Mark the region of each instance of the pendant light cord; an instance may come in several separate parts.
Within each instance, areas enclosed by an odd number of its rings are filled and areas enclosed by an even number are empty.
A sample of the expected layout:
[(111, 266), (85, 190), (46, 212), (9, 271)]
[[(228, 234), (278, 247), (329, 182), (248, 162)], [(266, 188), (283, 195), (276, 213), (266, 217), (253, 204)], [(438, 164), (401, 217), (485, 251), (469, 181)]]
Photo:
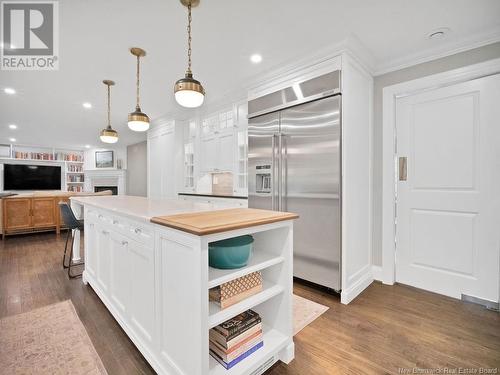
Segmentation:
[(188, 38), (188, 66), (187, 73), (191, 74), (191, 53), (192, 55), (191, 46), (191, 39), (192, 41), (191, 32), (191, 24), (192, 20), (191, 9), (191, 2), (189, 2), (188, 7), (188, 24), (187, 28)]
[(140, 85), (140, 56), (137, 56), (136, 78), (136, 86), (137, 84), (136, 91), (136, 110), (139, 111), (140, 109), (140, 103), (139, 105), (140, 99), (140, 93), (139, 89)]
[(108, 111), (108, 129), (111, 129), (110, 112), (110, 86), (108, 83), (107, 88), (107, 97), (108, 103), (107, 107)]

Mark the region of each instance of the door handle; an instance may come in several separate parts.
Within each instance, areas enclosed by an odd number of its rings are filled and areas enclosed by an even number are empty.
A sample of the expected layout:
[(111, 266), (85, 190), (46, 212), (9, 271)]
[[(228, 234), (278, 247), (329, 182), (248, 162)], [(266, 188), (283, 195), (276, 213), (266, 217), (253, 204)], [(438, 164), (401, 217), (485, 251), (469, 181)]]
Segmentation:
[(407, 158), (406, 156), (404, 157), (399, 157), (399, 169), (398, 167), (399, 173), (399, 181), (407, 181)]

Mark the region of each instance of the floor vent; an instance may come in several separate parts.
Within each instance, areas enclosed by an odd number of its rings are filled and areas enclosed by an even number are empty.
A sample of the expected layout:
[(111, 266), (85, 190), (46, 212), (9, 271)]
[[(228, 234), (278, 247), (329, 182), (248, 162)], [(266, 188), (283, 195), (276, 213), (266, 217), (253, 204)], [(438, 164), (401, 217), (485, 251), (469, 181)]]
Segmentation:
[(495, 311), (499, 311), (499, 303), (487, 300), (472, 296), (467, 296), (469, 295), (462, 294), (461, 296), (461, 300), (465, 302), (467, 302), (481, 305), (487, 308), (487, 309)]
[(269, 368), (274, 364), (275, 360), (274, 356), (272, 356), (265, 362), (252, 372), (251, 371), (250, 375), (259, 375), (266, 371)]

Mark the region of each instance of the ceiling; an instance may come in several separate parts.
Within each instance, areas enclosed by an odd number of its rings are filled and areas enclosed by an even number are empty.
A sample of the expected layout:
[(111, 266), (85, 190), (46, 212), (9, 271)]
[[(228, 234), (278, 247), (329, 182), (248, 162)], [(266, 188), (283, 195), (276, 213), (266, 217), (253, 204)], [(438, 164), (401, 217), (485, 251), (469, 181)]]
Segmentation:
[[(112, 124), (119, 133), (121, 146), (144, 140), (146, 135), (131, 132), (126, 125), (127, 114), (135, 108), (135, 60), (128, 50), (131, 46), (140, 46), (148, 52), (142, 63), (141, 108), (153, 119), (179, 109), (173, 98), (173, 83), (183, 76), (186, 66), (186, 11), (177, 0), (82, 0), (59, 0), (60, 40), (59, 57), (60, 67), (58, 71), (0, 71), (0, 143), (9, 143), (9, 137), (16, 137), (17, 143), (65, 147), (101, 146), (97, 135), (106, 123), (106, 91), (101, 79), (113, 79), (117, 83), (112, 89)], [(242, 91), (260, 74), (305, 57), (354, 35), (372, 56), (376, 68), (439, 51), (451, 50), (464, 41), (472, 43), (500, 32), (500, 1), (496, 0), (352, 0), (348, 1), (336, 0), (201, 0), (201, 5), (193, 10), (193, 73), (205, 86), (208, 101), (215, 101), (230, 92)], [(439, 27), (448, 27), (451, 31), (442, 39), (430, 40), (426, 37), (429, 32)], [(262, 64), (252, 64), (248, 58), (253, 53), (263, 54)], [(2, 93), (5, 86), (18, 90), (14, 96)], [(82, 102), (90, 102), (94, 107), (89, 110), (82, 107)], [(15, 131), (8, 128), (11, 122), (19, 126)]]

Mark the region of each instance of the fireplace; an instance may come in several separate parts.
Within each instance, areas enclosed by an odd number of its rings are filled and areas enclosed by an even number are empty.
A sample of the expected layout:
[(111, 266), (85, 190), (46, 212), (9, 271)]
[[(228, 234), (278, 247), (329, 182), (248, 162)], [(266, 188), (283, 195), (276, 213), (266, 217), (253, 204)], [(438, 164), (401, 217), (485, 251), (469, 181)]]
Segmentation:
[(114, 195), (122, 195), (126, 194), (126, 170), (101, 170), (96, 169), (92, 170), (85, 170), (85, 185), (84, 191), (93, 192), (97, 192), (105, 190), (111, 190)]
[(116, 186), (94, 186), (94, 192), (100, 192), (109, 190), (112, 191), (112, 195), (118, 195), (118, 187)]

